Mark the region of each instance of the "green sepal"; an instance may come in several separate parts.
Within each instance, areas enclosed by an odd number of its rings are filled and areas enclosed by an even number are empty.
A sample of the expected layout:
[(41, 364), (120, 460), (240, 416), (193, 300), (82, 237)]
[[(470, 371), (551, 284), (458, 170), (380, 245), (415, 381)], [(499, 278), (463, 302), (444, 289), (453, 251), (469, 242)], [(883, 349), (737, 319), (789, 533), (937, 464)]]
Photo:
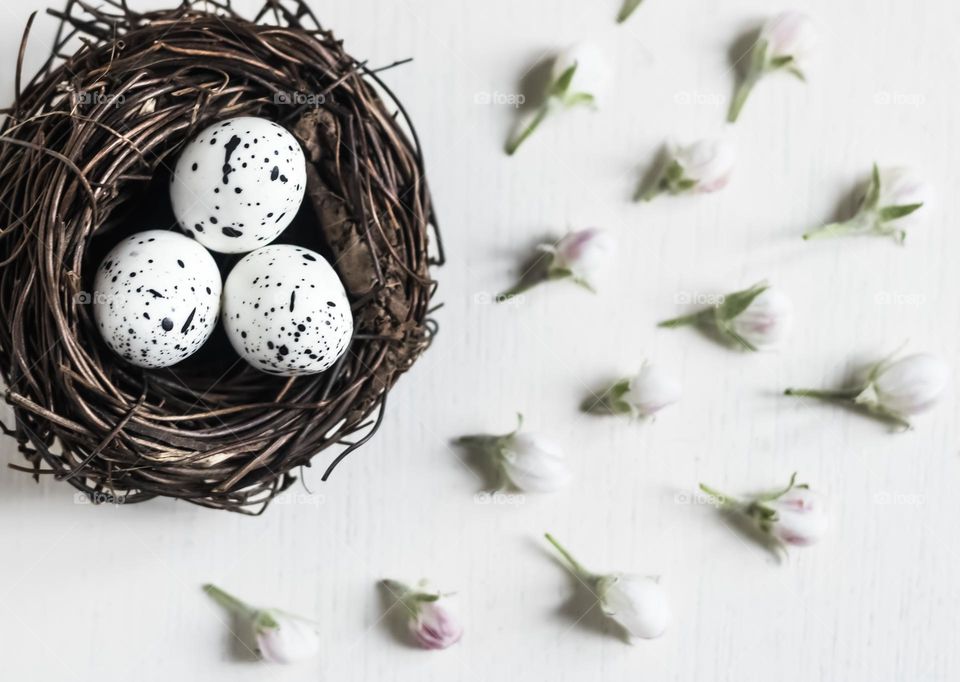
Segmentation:
[(874, 162), (872, 169), (871, 181), (868, 187), (864, 200), (863, 205), (865, 209), (873, 210), (877, 208), (879, 203), (881, 184), (880, 175), (878, 165)]
[(786, 487), (767, 493), (758, 496), (754, 499), (759, 502), (773, 501), (778, 499), (789, 492), (796, 487), (808, 487), (807, 484), (796, 484), (797, 473), (794, 471)]
[(910, 215), (923, 206), (922, 201), (921, 203), (890, 206), (879, 209), (879, 217), (882, 222), (892, 221)]
[(595, 99), (594, 95), (587, 93), (574, 93), (563, 98), (562, 102), (568, 109), (579, 105), (592, 105), (595, 103)]
[(793, 63), (794, 59), (792, 55), (785, 55), (783, 56), (776, 57), (770, 60), (770, 67), (776, 69), (787, 67)]
[(745, 290), (735, 292), (726, 296), (723, 302), (716, 307), (717, 320), (729, 321), (735, 318), (744, 312), (760, 294), (769, 289), (769, 285), (765, 282), (760, 282)]
[(642, 0), (625, 0), (617, 17), (617, 23), (624, 23), (642, 3)]
[(618, 381), (611, 386), (600, 396), (593, 396), (583, 401), (581, 405), (581, 411), (594, 414), (611, 414), (616, 415), (633, 414), (633, 408), (622, 399), (630, 389), (630, 378), (625, 378)]
[(563, 71), (559, 77), (551, 84), (548, 90), (548, 97), (555, 97), (561, 100), (565, 98), (571, 85), (578, 66), (575, 61), (573, 64)]

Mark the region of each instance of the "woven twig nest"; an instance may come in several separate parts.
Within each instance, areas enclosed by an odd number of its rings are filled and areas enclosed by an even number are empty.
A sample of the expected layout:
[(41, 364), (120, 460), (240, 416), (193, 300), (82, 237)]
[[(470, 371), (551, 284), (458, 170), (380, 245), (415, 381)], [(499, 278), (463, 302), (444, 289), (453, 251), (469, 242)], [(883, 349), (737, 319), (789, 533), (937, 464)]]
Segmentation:
[[(325, 480), (337, 462), (372, 435), (382, 416), (387, 391), (428, 345), (435, 329), (427, 314), (435, 284), (428, 269), (443, 260), (418, 144), (403, 109), (372, 69), (348, 56), (302, 2), (269, 1), (252, 21), (238, 16), (228, 4), (188, 2), (175, 9), (139, 14), (120, 1), (109, 0), (104, 11), (71, 0), (63, 12), (49, 11), (61, 21), (53, 53), (39, 73), (27, 83), (17, 69), (16, 98), (0, 133), (0, 365), (16, 420), (10, 430), (30, 465), (15, 468), (64, 480), (97, 501), (137, 502), (163, 495), (210, 507), (256, 513), (295, 480), (295, 471), (325, 449)], [(89, 293), (99, 258), (125, 235), (145, 229), (176, 229), (165, 188), (179, 150), (193, 135), (217, 120), (251, 114), (279, 122), (298, 137), (307, 157), (307, 198), (296, 220), (278, 241), (301, 244), (325, 254), (348, 289), (356, 329), (347, 353), (329, 370), (311, 377), (287, 378), (261, 374), (238, 358), (219, 329), (198, 354), (173, 368), (147, 371), (126, 363), (107, 348), (94, 325)], [(224, 274), (239, 257), (217, 256)]]

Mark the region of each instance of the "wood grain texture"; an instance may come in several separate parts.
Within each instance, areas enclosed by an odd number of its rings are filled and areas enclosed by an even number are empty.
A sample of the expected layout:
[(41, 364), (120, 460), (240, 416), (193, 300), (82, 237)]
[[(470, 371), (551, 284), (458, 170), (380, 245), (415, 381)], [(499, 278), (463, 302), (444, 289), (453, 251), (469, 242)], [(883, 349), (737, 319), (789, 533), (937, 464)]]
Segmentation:
[[(910, 342), (910, 349), (936, 351), (960, 367), (959, 272), (952, 262), (960, 250), (956, 162), (960, 5), (948, 2), (797, 1), (818, 20), (824, 35), (823, 57), (805, 85), (773, 77), (759, 85), (735, 129), (723, 124), (731, 88), (730, 42), (775, 9), (761, 0), (647, 0), (627, 24), (615, 25), (619, 1), (316, 0), (315, 9), (353, 53), (377, 65), (412, 55), (416, 62), (386, 74), (418, 125), (451, 260), (441, 276), (441, 336), (394, 392), (381, 433), (322, 485), (317, 471), (264, 516), (251, 519), (164, 501), (128, 508), (79, 505), (68, 486), (1, 470), (0, 678), (32, 680), (457, 680), (673, 680), (683, 682), (852, 680), (942, 682), (960, 677), (960, 574), (954, 532), (960, 512), (956, 389), (910, 433), (892, 435), (878, 424), (844, 412), (779, 396), (785, 385), (830, 383), (853, 364)], [(794, 470), (831, 495), (832, 532), (825, 541), (778, 566), (689, 497), (698, 480), (741, 491), (781, 482)], [(484, 104), (485, 94), (514, 94), (525, 72), (553, 51), (582, 38), (601, 43), (615, 65), (617, 88), (603, 107), (551, 121), (512, 159), (500, 150), (516, 114), (509, 105)], [(478, 502), (481, 481), (448, 442), (460, 433), (511, 429), (516, 411), (564, 445), (577, 477), (568, 491), (508, 505)], [(680, 311), (682, 296), (728, 290), (767, 277), (795, 299), (799, 327), (783, 352), (745, 356), (717, 347), (692, 330), (656, 330), (655, 321)], [(828, 219), (873, 161), (916, 166), (939, 188), (939, 203), (902, 248), (884, 239), (802, 243), (803, 230)], [(661, 575), (673, 601), (676, 623), (663, 639), (625, 647), (583, 599), (572, 599), (572, 582), (539, 540), (549, 529), (593, 567)], [(199, 586), (210, 580), (257, 601), (317, 616), (324, 637), (323, 654), (314, 664), (271, 669), (248, 660)], [(488, 297), (511, 282), (523, 249), (543, 236), (593, 224), (613, 231), (621, 247), (597, 297), (561, 283), (530, 292), (521, 304), (494, 306)], [(720, 195), (633, 205), (628, 200), (643, 169), (666, 138), (685, 140), (723, 133), (737, 141), (740, 161), (733, 184)], [(426, 575), (443, 589), (456, 590), (467, 633), (458, 647), (430, 655), (397, 644), (373, 582), (386, 575), (413, 580)], [(650, 425), (580, 416), (576, 405), (592, 386), (637, 367), (645, 357), (671, 369), (684, 383), (685, 399)], [(20, 30), (38, 2), (0, 4), (7, 68), (0, 70), (0, 90), (9, 100)], [(53, 25), (40, 17), (26, 70), (36, 68)], [(12, 443), (5, 442), (4, 461), (19, 461)]]

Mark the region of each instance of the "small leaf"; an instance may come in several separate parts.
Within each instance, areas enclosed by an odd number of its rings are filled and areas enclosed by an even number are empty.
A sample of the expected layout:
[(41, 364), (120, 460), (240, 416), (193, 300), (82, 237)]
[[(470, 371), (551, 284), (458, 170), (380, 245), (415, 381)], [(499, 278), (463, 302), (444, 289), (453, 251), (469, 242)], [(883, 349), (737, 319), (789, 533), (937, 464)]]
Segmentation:
[(794, 60), (793, 56), (789, 55), (786, 55), (773, 58), (770, 63), (773, 68), (782, 68), (787, 66), (791, 64)]
[(758, 283), (748, 289), (730, 294), (725, 297), (723, 302), (716, 309), (717, 320), (721, 322), (726, 322), (735, 318), (744, 312), (758, 296), (770, 287), (765, 283)]
[(624, 3), (617, 17), (617, 22), (621, 23), (625, 22), (640, 5), (643, 0), (624, 0)]
[(548, 96), (564, 99), (571, 85), (572, 81), (577, 69), (577, 63), (575, 62), (570, 66), (550, 85)]
[(880, 209), (879, 214), (880, 219), (885, 222), (895, 220), (911, 214), (923, 206), (923, 202), (914, 204), (889, 206)]
[(802, 82), (806, 83), (806, 77), (804, 73), (800, 70), (794, 67), (789, 67), (791, 68), (787, 68), (787, 72), (794, 76)]
[(868, 187), (864, 200), (864, 206), (868, 209), (875, 209), (879, 203), (881, 183), (879, 169), (876, 163), (873, 163), (871, 181)]
[(579, 105), (593, 105), (595, 102), (595, 98), (592, 94), (586, 93), (575, 93), (564, 97), (563, 102), (568, 109)]
[(670, 183), (678, 182), (684, 177), (684, 167), (676, 160), (672, 160), (665, 171), (665, 176)]

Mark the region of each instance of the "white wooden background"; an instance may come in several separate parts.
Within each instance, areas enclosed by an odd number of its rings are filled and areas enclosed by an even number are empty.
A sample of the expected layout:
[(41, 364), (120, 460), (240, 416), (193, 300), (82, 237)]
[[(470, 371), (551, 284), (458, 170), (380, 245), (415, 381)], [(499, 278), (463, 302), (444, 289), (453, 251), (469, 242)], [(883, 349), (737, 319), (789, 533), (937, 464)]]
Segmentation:
[[(255, 519), (164, 501), (125, 508), (80, 506), (68, 486), (0, 469), (0, 677), (5, 680), (460, 680), (894, 681), (933, 682), (960, 678), (960, 549), (956, 543), (960, 476), (955, 391), (909, 433), (894, 435), (877, 423), (838, 410), (782, 398), (783, 386), (836, 381), (855, 362), (898, 347), (936, 351), (960, 366), (957, 257), (960, 252), (957, 140), (960, 5), (947, 1), (795, 0), (817, 18), (824, 35), (823, 57), (806, 85), (776, 76), (760, 84), (735, 130), (722, 123), (733, 85), (728, 54), (733, 39), (782, 7), (763, 0), (648, 0), (623, 27), (613, 23), (619, 0), (314, 0), (315, 9), (353, 53), (377, 65), (412, 55), (416, 62), (386, 74), (419, 126), (450, 258), (439, 276), (442, 332), (434, 346), (395, 390), (381, 433), (323, 485), (313, 470), (308, 485)], [(710, 507), (690, 503), (689, 493), (701, 479), (737, 492), (780, 484), (795, 470), (832, 498), (832, 533), (782, 566), (724, 526)], [(514, 94), (525, 71), (554, 50), (583, 38), (603, 45), (616, 69), (616, 90), (603, 109), (552, 121), (511, 160), (500, 150), (516, 114), (498, 95)], [(577, 476), (566, 492), (506, 506), (478, 503), (479, 481), (448, 442), (464, 432), (509, 430), (517, 413), (564, 444)], [(918, 167), (939, 189), (940, 203), (902, 248), (882, 240), (800, 242), (800, 233), (828, 218), (873, 161)], [(682, 309), (678, 299), (750, 285), (763, 277), (784, 288), (797, 302), (797, 331), (782, 353), (746, 356), (716, 346), (692, 330), (658, 331), (653, 323)], [(592, 567), (662, 575), (675, 609), (675, 624), (661, 640), (625, 646), (582, 599), (570, 601), (572, 582), (543, 546), (544, 530), (551, 530)], [(510, 282), (522, 251), (542, 235), (593, 225), (615, 232), (620, 249), (598, 296), (561, 283), (532, 292), (520, 305), (491, 306), (487, 296)], [(318, 617), (324, 649), (316, 662), (285, 669), (243, 660), (218, 610), (199, 589), (209, 580), (255, 600)], [(727, 132), (739, 145), (741, 162), (732, 185), (720, 195), (634, 205), (628, 201), (640, 173), (667, 136), (690, 139)], [(456, 592), (467, 635), (446, 652), (426, 653), (402, 646), (380, 618), (385, 608), (374, 582), (384, 576), (431, 579)], [(672, 370), (685, 383), (685, 399), (653, 425), (581, 416), (576, 407), (588, 388), (637, 367), (645, 356)], [(38, 2), (2, 3), (2, 92), (8, 101), (21, 28)], [(44, 52), (53, 21), (40, 18), (29, 68)], [(3, 460), (19, 461), (8, 441)]]

